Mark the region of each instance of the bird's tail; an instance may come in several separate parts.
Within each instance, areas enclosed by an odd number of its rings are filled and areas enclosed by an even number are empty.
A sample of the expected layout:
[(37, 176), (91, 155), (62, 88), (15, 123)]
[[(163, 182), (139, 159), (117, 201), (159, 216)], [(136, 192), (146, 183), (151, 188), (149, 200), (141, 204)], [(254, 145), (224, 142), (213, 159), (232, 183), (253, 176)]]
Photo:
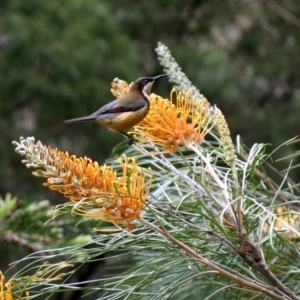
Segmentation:
[(91, 116), (87, 116), (85, 117), (80, 117), (67, 120), (64, 121), (64, 123), (69, 124), (83, 122), (89, 122), (89, 121), (91, 122), (95, 120), (95, 117)]

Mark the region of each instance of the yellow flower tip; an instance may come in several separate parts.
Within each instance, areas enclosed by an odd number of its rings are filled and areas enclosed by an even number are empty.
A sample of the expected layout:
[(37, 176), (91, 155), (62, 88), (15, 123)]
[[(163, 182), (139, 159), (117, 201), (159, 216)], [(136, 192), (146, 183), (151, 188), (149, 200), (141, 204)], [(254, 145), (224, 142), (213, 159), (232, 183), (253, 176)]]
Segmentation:
[(118, 174), (112, 167), (104, 165), (100, 166), (95, 162), (86, 157), (82, 158), (77, 158), (68, 154), (49, 147), (44, 146), (39, 142), (35, 144), (33, 138), (28, 139), (21, 139), (21, 143), (17, 143), (18, 151), (21, 155), (26, 156), (24, 162), (27, 166), (37, 168), (33, 175), (47, 177), (47, 182), (43, 184), (52, 190), (59, 192), (72, 201), (77, 203), (73, 206), (72, 214), (95, 218), (114, 223), (125, 225), (130, 229), (135, 221), (139, 219), (143, 208), (151, 187), (152, 179), (152, 172), (139, 167), (134, 158), (128, 158), (124, 155), (118, 160), (122, 170), (122, 174)]
[(218, 131), (219, 131), (221, 143), (223, 147), (224, 153), (224, 161), (230, 165), (236, 158), (234, 145), (230, 136), (230, 132), (226, 121), (224, 116), (219, 108), (215, 107), (216, 123)]
[(131, 84), (129, 86), (128, 83), (126, 81), (122, 80), (118, 79), (120, 78), (115, 78), (111, 84), (111, 92), (115, 98), (119, 98), (127, 94), (129, 91)]
[(111, 183), (111, 192), (103, 195), (97, 199), (87, 199), (84, 201), (78, 203), (73, 212), (73, 214), (94, 218), (113, 223), (118, 224), (127, 228), (127, 230), (131, 230), (136, 227), (135, 222), (139, 220), (151, 187), (152, 178), (152, 174), (150, 170), (150, 179), (146, 185), (147, 170), (139, 167), (138, 166), (133, 158), (127, 158), (124, 154), (118, 161), (122, 167), (122, 176), (115, 178)]
[(18, 292), (13, 292), (12, 289), (12, 282), (10, 281), (9, 280), (6, 284), (5, 281), (5, 277), (1, 271), (0, 272), (0, 300), (7, 300), (22, 299), (20, 298), (24, 297), (24, 291), (25, 293), (25, 299), (29, 300), (29, 293), (23, 290), (21, 290)]
[(298, 236), (297, 232), (300, 226), (300, 218), (299, 213), (286, 206), (279, 206), (274, 209), (273, 213), (275, 217), (271, 227), (269, 222), (265, 222), (264, 226), (264, 230), (266, 231), (270, 230), (270, 227), (280, 233), (281, 236), (287, 239), (291, 240), (295, 239), (299, 239), (299, 234)]
[(45, 170), (39, 169), (32, 173), (37, 176), (41, 176), (47, 178), (47, 182), (43, 184), (52, 190), (57, 191), (63, 194), (72, 201), (79, 201), (85, 198), (96, 198), (104, 194), (111, 193), (113, 181), (117, 179), (116, 172), (110, 167), (105, 165), (100, 167), (97, 162), (94, 162), (87, 157), (81, 158), (76, 158), (76, 156), (69, 156), (68, 152), (61, 152), (56, 149), (48, 148), (48, 154), (46, 157), (46, 162), (42, 169), (47, 169)]
[(120, 196), (114, 198), (110, 197), (109, 202), (101, 208), (90, 208), (84, 203), (75, 209), (74, 214), (92, 218), (116, 224), (126, 228), (130, 231), (136, 228), (136, 222), (140, 219), (142, 210), (146, 204), (141, 200), (127, 195), (128, 196)]
[(141, 200), (131, 197), (120, 197), (122, 198), (117, 198), (113, 201), (112, 201), (110, 206), (105, 207), (105, 215), (110, 219), (116, 221), (122, 220), (126, 220), (129, 224), (132, 220), (140, 219), (142, 209), (144, 208), (144, 204)]
[[(204, 140), (205, 136), (209, 131), (208, 126), (210, 120), (209, 117), (209, 102), (204, 98), (200, 100), (195, 99), (191, 91), (179, 92), (174, 88), (171, 93), (170, 99), (165, 99), (157, 95), (153, 94), (150, 95), (150, 110), (147, 116), (136, 126), (134, 128), (133, 134), (135, 134), (137, 140), (142, 143), (146, 143), (148, 138), (155, 144), (163, 147), (172, 152), (177, 151), (179, 146), (186, 146), (190, 143), (195, 143), (199, 144)], [(171, 103), (173, 98), (175, 99), (175, 104)]]

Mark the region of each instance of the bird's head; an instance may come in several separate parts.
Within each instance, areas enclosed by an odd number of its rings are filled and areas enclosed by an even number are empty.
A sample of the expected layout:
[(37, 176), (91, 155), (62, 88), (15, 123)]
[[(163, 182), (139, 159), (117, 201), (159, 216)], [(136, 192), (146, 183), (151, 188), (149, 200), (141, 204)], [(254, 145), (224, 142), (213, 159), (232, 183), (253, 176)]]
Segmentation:
[(162, 77), (168, 76), (170, 75), (164, 74), (153, 77), (143, 77), (139, 78), (134, 82), (133, 86), (135, 86), (132, 88), (137, 88), (139, 89), (141, 93), (146, 94), (145, 96), (146, 96), (150, 95), (151, 89), (154, 82), (158, 79)]

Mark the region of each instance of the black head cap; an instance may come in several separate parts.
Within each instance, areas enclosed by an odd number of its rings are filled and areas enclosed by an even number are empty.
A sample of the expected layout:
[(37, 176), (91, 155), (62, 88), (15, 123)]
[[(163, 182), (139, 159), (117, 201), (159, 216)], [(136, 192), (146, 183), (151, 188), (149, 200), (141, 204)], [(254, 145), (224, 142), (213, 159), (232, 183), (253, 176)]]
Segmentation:
[(149, 94), (150, 94), (151, 89), (154, 82), (158, 79), (162, 77), (169, 76), (168, 74), (163, 74), (153, 77), (144, 77), (138, 78), (135, 82), (135, 83), (141, 91), (144, 90)]

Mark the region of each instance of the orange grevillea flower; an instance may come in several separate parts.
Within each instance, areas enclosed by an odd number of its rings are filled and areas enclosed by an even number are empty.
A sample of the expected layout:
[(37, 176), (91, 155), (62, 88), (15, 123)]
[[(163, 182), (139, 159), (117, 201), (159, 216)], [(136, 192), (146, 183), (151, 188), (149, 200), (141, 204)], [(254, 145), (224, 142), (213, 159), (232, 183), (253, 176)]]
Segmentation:
[(273, 213), (272, 218), (275, 218), (272, 221), (272, 226), (270, 226), (270, 220), (264, 224), (264, 230), (267, 231), (271, 228), (273, 231), (274, 227), (278, 232), (282, 236), (289, 239), (297, 239), (299, 238), (299, 234), (298, 234), (300, 226), (300, 217), (299, 213), (292, 209), (287, 206), (279, 206), (274, 209)]
[[(104, 206), (101, 197), (92, 202), (82, 202), (81, 205), (75, 208), (75, 213), (81, 215), (116, 223), (122, 225), (126, 223), (129, 230), (134, 228), (134, 221), (139, 219), (141, 215), (141, 212), (145, 205), (145, 202), (150, 190), (150, 185), (145, 189), (145, 185), (146, 170), (137, 166), (134, 159), (123, 157), (118, 160), (122, 167), (122, 175), (112, 182), (112, 193), (102, 196), (105, 202)], [(99, 206), (102, 209), (94, 209)]]
[[(153, 143), (166, 149), (164, 152), (170, 151), (173, 152), (178, 150), (178, 146), (186, 146), (190, 143), (193, 142), (198, 144), (202, 142), (205, 136), (214, 125), (209, 116), (209, 102), (204, 98), (198, 100), (194, 98), (192, 91), (180, 92), (173, 88), (170, 99), (166, 99), (154, 94), (150, 94), (150, 110), (148, 114), (134, 129), (131, 133), (135, 134), (135, 138), (142, 143), (147, 143), (148, 137)], [(128, 93), (130, 86), (126, 81), (115, 78), (111, 85), (111, 93), (117, 98), (122, 96)], [(175, 98), (175, 105), (171, 100)]]
[(33, 288), (33, 286), (37, 287), (37, 285), (54, 281), (61, 281), (67, 273), (61, 273), (62, 268), (69, 268), (74, 266), (66, 262), (62, 261), (60, 262), (51, 264), (51, 263), (46, 262), (38, 268), (38, 270), (32, 275), (27, 276), (15, 277), (5, 283), (5, 277), (0, 270), (0, 300), (7, 300), (26, 299), (26, 300), (30, 299), (30, 295), (28, 291), (29, 287)]
[[(117, 161), (121, 167), (121, 172), (118, 173), (115, 168), (105, 165), (100, 166), (88, 158), (77, 158), (75, 155), (71, 156), (66, 152), (61, 152), (55, 149), (45, 146), (40, 142), (35, 143), (33, 138), (24, 139), (22, 137), (20, 143), (13, 142), (17, 145), (16, 151), (22, 155), (26, 156), (26, 160), (22, 161), (29, 167), (34, 167), (38, 169), (32, 174), (47, 178), (47, 182), (43, 184), (51, 189), (59, 192), (75, 203), (72, 211), (75, 214), (99, 219), (123, 225), (126, 224), (128, 229), (134, 228), (133, 224), (135, 220), (139, 219), (151, 186), (152, 176), (146, 169), (138, 167), (134, 159), (123, 156)], [(150, 180), (146, 180), (149, 174)]]
[[(27, 292), (21, 291), (16, 293), (12, 291), (12, 284), (9, 280), (6, 284), (5, 281), (5, 277), (0, 270), (0, 300), (6, 300), (23, 299), (29, 299), (29, 293)], [(25, 298), (21, 298), (24, 297), (25, 295)]]
[[(178, 146), (186, 146), (190, 143), (201, 143), (209, 130), (208, 128), (209, 122), (209, 102), (204, 98), (200, 100), (195, 99), (191, 91), (183, 92), (179, 92), (174, 88), (171, 93), (170, 100), (161, 97), (151, 93), (150, 100), (150, 110), (148, 114), (134, 129), (131, 133), (135, 134), (135, 138), (142, 143), (146, 143), (148, 138), (155, 144), (163, 147), (172, 152), (178, 150)], [(173, 104), (172, 99), (176, 99), (175, 100)]]
[(111, 84), (111, 93), (112, 93), (114, 97), (118, 98), (123, 96), (127, 94), (129, 91), (131, 84), (129, 84), (125, 81), (118, 78), (115, 78)]

